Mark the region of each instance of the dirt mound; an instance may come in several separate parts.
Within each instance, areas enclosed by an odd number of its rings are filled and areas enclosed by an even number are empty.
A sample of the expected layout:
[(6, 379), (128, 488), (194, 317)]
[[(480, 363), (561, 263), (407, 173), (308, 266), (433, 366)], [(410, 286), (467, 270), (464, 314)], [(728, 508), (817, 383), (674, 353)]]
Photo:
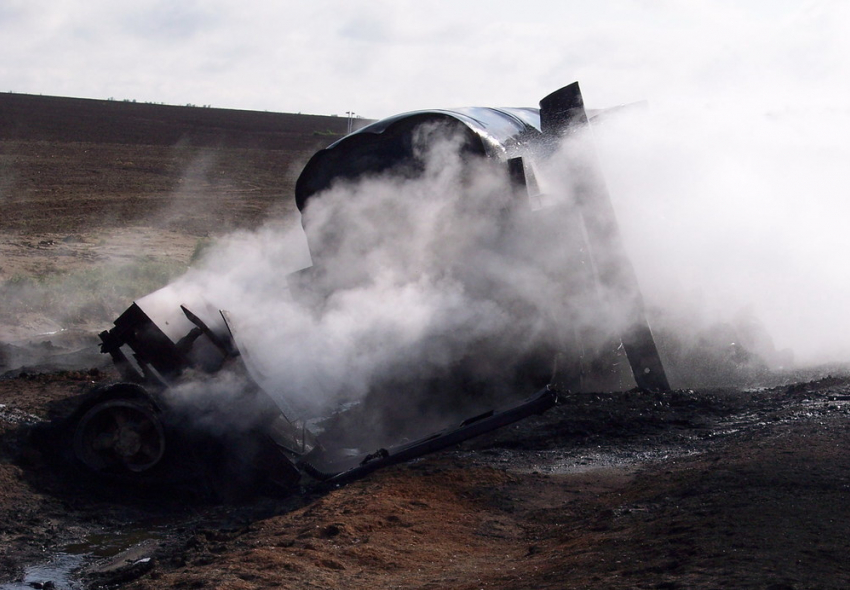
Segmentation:
[(848, 421), (850, 417), (850, 378), (842, 377), (755, 391), (683, 391), (651, 396), (625, 393), (576, 399), (539, 417), (451, 451), (378, 472), (336, 490), (288, 497), (259, 497), (237, 505), (212, 505), (165, 495), (127, 495), (104, 487), (98, 491), (62, 477), (27, 440), (31, 424), (70, 411), (69, 396), (109, 376), (97, 372), (57, 374), (0, 381), (2, 448), (0, 510), (3, 515), (1, 566), (8, 578), (23, 575), (19, 567), (44, 560), (46, 546), (58, 569), (64, 555), (76, 556), (66, 573), (70, 578), (140, 589), (167, 587), (289, 588), (366, 587), (431, 588), (715, 588), (720, 586), (793, 588), (844, 587), (850, 580), (843, 557), (850, 548), (845, 497), (850, 487)]

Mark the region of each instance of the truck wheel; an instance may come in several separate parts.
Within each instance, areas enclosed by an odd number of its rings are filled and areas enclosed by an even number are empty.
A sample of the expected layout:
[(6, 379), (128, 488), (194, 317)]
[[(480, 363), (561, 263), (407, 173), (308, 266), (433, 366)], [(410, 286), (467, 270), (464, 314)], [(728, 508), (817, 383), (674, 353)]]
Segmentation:
[(138, 474), (148, 471), (159, 463), (165, 451), (165, 437), (163, 427), (153, 407), (142, 400), (134, 399), (117, 399), (113, 398), (96, 404), (81, 417), (75, 429), (73, 440), (74, 451), (78, 460), (94, 471), (130, 472)]

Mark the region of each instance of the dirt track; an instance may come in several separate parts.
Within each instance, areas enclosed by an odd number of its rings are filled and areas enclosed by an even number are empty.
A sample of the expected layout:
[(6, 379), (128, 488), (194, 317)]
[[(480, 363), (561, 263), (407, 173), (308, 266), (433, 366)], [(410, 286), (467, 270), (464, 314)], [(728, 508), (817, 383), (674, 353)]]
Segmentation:
[[(190, 497), (99, 487), (67, 471), (39, 449), (31, 427), (69, 411), (75, 396), (115, 376), (108, 367), (41, 374), (8, 364), (15, 350), (43, 349), (42, 364), (89, 359), (92, 332), (105, 328), (133, 295), (123, 292), (74, 317), (51, 317), (47, 306), (34, 304), (31, 290), (26, 313), (8, 312), (22, 303), (4, 299), (1, 359), (10, 373), (0, 384), (0, 589), (54, 581), (55, 587), (198, 588), (849, 588), (847, 556), (850, 545), (850, 377), (842, 367), (768, 377), (764, 389), (684, 391), (655, 395), (627, 392), (576, 395), (546, 414), (432, 457), (382, 471), (340, 489), (285, 498), (260, 496), (236, 505), (211, 505)], [(99, 106), (60, 101), (38, 103), (56, 109), (27, 128), (23, 117), (0, 138), (0, 245), (3, 289), (37, 276), (44, 284), (108, 266), (188, 262), (201, 239), (232, 227), (254, 227), (270, 216), (290, 213), (291, 184), (310, 141), (328, 142), (324, 125), (343, 121), (310, 119), (291, 142), (273, 146), (217, 139), (218, 144), (120, 141), (138, 127), (128, 113), (162, 114), (151, 105), (132, 105), (98, 136), (87, 129), (84, 143), (64, 134), (65, 109)], [(215, 128), (226, 128), (231, 112), (202, 109), (204, 117), (221, 116)], [(173, 127), (185, 112), (168, 110), (162, 115)], [(0, 100), (3, 122), (14, 107)], [(53, 567), (32, 568), (54, 559)], [(126, 134), (115, 131), (122, 120)]]

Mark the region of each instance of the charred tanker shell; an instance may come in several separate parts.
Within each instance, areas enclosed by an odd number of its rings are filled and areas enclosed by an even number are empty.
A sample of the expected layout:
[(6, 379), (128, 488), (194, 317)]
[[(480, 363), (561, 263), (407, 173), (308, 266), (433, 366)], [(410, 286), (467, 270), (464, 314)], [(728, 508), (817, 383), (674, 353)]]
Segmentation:
[(482, 162), (504, 165), (511, 157), (522, 163), (522, 155), (528, 155), (530, 147), (539, 145), (542, 137), (537, 109), (462, 108), (464, 109), (419, 111), (397, 115), (371, 124), (339, 140), (330, 146), (316, 153), (308, 162), (297, 180), (295, 188), (295, 202), (302, 214), (302, 222), (316, 271), (322, 272), (323, 259), (336, 253), (327, 251), (328, 236), (317, 236), (305, 212), (313, 198), (343, 183), (356, 183), (365, 178), (374, 178), (383, 175), (412, 180), (420, 177), (425, 169), (427, 154), (423, 153), (422, 144), (433, 144), (441, 140), (450, 140), (457, 145), (457, 155), (471, 167)]
[(463, 154), (469, 157), (488, 157), (504, 161), (513, 157), (527, 155), (528, 147), (539, 142), (541, 138), (539, 110), (530, 108), (464, 108), (452, 110), (418, 111), (397, 115), (371, 124), (345, 137), (315, 154), (306, 165), (296, 183), (296, 206), (303, 211), (310, 197), (329, 188), (336, 181), (357, 179), (366, 174), (376, 174), (389, 170), (400, 171), (415, 175), (422, 167), (414, 148), (416, 131), (424, 126), (436, 127), (448, 134), (456, 133), (462, 138)]
[[(573, 324), (581, 308), (551, 307), (570, 311), (534, 318), (535, 334), (525, 335), (523, 349), (512, 348), (509, 342), (454, 361), (451, 373), (428, 380), (428, 389), (459, 399), (482, 389), (481, 367), (492, 367), (490, 380), (526, 399), (486, 411), (412, 442), (340, 449), (340, 439), (324, 440), (291, 411), (287, 391), (269, 390), (228, 312), (193, 304), (162, 308), (154, 293), (136, 302), (101, 335), (103, 353), (111, 354), (125, 381), (95, 392), (65, 426), (77, 463), (90, 472), (122, 481), (173, 482), (224, 480), (252, 489), (269, 484), (290, 491), (313, 481), (339, 483), (363, 475), (379, 467), (420, 456), (547, 410), (558, 402), (558, 394), (586, 387), (593, 359), (591, 339), (610, 340), (611, 334), (593, 335)], [(539, 192), (534, 181), (536, 163), (558, 157), (558, 142), (589, 124), (577, 83), (545, 97), (538, 108), (471, 108), (412, 112), (391, 117), (358, 130), (312, 156), (296, 182), (295, 196), (315, 266), (290, 277), (293, 292), (306, 291), (326, 269), (327, 244), (315, 237), (309, 213), (336, 186), (386, 174), (415, 180), (426, 169), (420, 144), (450, 138), (463, 165), (482, 166), (504, 179), (505, 203), (494, 209), (494, 248), (526, 238), (534, 241), (520, 256), (540, 276), (561, 286), (565, 300), (568, 292), (590, 301), (601, 288), (616, 294), (612, 305), (625, 308), (630, 323), (614, 339), (623, 342), (635, 384), (645, 390), (662, 390), (668, 387), (631, 266), (622, 245), (599, 167), (563, 162), (571, 170), (578, 199), (567, 217), (577, 226), (562, 228), (533, 198)], [(403, 384), (392, 380), (383, 385), (389, 395), (410, 404), (403, 424), (413, 425), (415, 406)], [(542, 264), (533, 254), (541, 249), (567, 253), (565, 262)], [(313, 288), (309, 305), (320, 307), (330, 294)], [(506, 309), (536, 309), (512, 298), (508, 288)], [(182, 400), (191, 397), (194, 413), (187, 412)]]
[[(305, 167), (296, 183), (296, 205), (305, 214), (311, 200), (335, 185), (388, 173), (412, 178), (422, 173), (424, 166), (421, 153), (416, 148), (418, 135), (423, 128), (439, 129), (438, 135), (454, 137), (461, 145), (460, 153), (463, 160), (486, 159), (496, 166), (501, 165), (510, 179), (515, 195), (512, 206), (531, 213), (538, 190), (533, 171), (536, 162), (552, 158), (565, 137), (586, 132), (590, 120), (603, 115), (605, 111), (586, 112), (578, 82), (549, 94), (540, 101), (540, 108), (468, 108), (409, 112), (379, 121), (356, 131), (315, 154)], [(631, 263), (625, 251), (605, 183), (591, 143), (586, 140), (580, 162), (562, 162), (572, 175), (576, 226), (552, 228), (557, 245), (567, 250), (590, 252), (593, 276), (582, 276), (586, 271), (565, 260), (560, 282), (576, 284), (583, 291), (593, 291), (598, 283), (611, 297), (610, 307), (629, 319), (620, 336), (637, 386), (649, 390), (668, 390), (669, 386), (646, 316), (642, 296)], [(315, 265), (305, 273), (309, 282), (314, 271), (322, 272), (323, 249), (335, 241), (314, 237), (308, 215), (301, 216)], [(547, 211), (543, 210), (528, 222), (532, 227), (525, 239), (533, 239), (532, 233), (545, 232)], [(562, 371), (569, 372), (559, 378), (575, 390), (581, 369), (568, 369), (569, 363), (562, 363)], [(554, 329), (560, 333), (569, 332), (573, 327), (565, 325)], [(566, 345), (575, 352), (582, 344)], [(563, 317), (553, 321), (568, 323)]]

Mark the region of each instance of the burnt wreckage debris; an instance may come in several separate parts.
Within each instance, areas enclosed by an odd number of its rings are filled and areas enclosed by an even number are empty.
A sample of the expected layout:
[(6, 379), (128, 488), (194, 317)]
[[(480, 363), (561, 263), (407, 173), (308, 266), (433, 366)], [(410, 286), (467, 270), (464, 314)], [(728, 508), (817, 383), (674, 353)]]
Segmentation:
[[(63, 426), (72, 442), (73, 461), (86, 470), (117, 481), (195, 484), (223, 478), (244, 485), (270, 484), (289, 491), (307, 484), (333, 484), (359, 477), (378, 468), (426, 454), (553, 408), (562, 395), (582, 389), (593, 359), (583, 335), (569, 326), (569, 319), (553, 320), (558, 345), (544, 344), (536, 356), (542, 359), (517, 386), (535, 394), (520, 402), (473, 416), (454, 426), (411, 442), (355, 452), (326, 445), (303, 424), (291, 421), (251, 375), (250, 362), (227, 313), (199, 315), (183, 306), (181, 321), (159, 322), (135, 302), (101, 336), (103, 352), (111, 355), (124, 380), (91, 394)], [(440, 124), (463, 137), (462, 157), (483, 159), (507, 168), (515, 207), (527, 209), (528, 223), (539, 224), (554, 241), (565, 228), (546, 227), (546, 211), (532, 211), (531, 201), (535, 188), (532, 159), (555, 156), (563, 137), (582, 132), (590, 124), (577, 82), (558, 90), (540, 101), (540, 108), (500, 109), (486, 108), (422, 111), (397, 115), (359, 129), (312, 156), (297, 181), (295, 199), (300, 211), (336, 180), (358, 178), (404, 166), (415, 171), (417, 164), (413, 142), (414, 132), (424, 124)], [(564, 268), (557, 270), (572, 290), (606, 294), (607, 305), (632, 319), (614, 338), (621, 343), (636, 386), (650, 392), (670, 389), (647, 319), (637, 281), (623, 246), (601, 172), (592, 154), (587, 155), (571, 170), (576, 197), (571, 215), (582, 227), (571, 232), (584, 252), (589, 252), (592, 272)], [(241, 390), (232, 392), (224, 406), (209, 411), (228, 417), (227, 424), (240, 424), (232, 417), (247, 407), (263, 416), (246, 427), (198, 428), (179, 406), (182, 386), (193, 383), (202, 397), (207, 377), (227, 369), (240, 375)], [(310, 282), (312, 273), (322, 272), (323, 253), (312, 240), (308, 222), (304, 227), (315, 265), (292, 278), (295, 285)]]

